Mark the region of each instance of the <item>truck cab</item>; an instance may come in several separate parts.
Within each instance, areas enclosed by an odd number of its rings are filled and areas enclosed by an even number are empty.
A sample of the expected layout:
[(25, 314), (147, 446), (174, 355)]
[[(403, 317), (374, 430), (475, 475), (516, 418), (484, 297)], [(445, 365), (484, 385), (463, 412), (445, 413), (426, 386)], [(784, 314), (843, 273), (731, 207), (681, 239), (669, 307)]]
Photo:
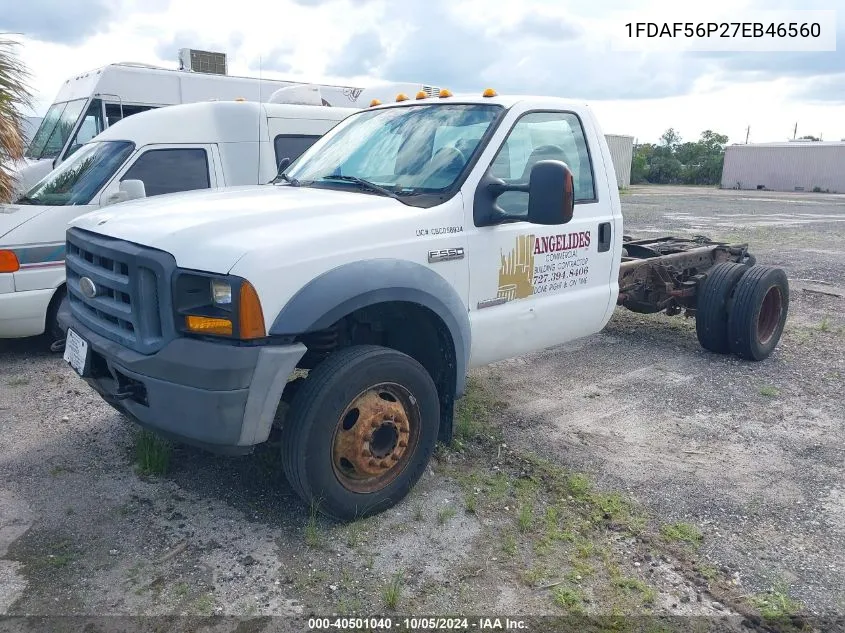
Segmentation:
[(0, 207), (0, 338), (35, 336), (47, 331), (55, 341), (65, 337), (56, 320), (65, 291), (65, 229), (71, 218), (136, 197), (154, 197), (186, 191), (268, 183), (276, 176), (280, 160), (296, 158), (328, 130), (357, 109), (287, 104), (262, 104), (251, 102), (204, 102), (157, 109), (120, 121), (81, 146), (70, 158), (46, 176), (14, 204)]
[(276, 185), (215, 192), (193, 192), (124, 203), (75, 219), (67, 231), (68, 331), (65, 359), (102, 397), (147, 429), (219, 452), (247, 452), (267, 439), (274, 424), (281, 427), (284, 470), (296, 491), (330, 517), (347, 518), (378, 512), (400, 500), (424, 471), (437, 439), (451, 439), (453, 401), (463, 393), (469, 368), (586, 336), (602, 329), (615, 309), (622, 248), (622, 215), (613, 167), (605, 139), (588, 105), (555, 98), (484, 95), (458, 96), (442, 89), (438, 97), (399, 94), (390, 105), (377, 102), (345, 119), (291, 163)]

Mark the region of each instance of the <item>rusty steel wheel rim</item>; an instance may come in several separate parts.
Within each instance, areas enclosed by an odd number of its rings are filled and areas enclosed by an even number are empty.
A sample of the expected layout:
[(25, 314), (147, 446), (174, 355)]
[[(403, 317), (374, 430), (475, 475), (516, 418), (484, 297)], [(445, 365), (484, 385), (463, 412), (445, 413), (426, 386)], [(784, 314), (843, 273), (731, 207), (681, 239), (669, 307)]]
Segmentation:
[(391, 482), (404, 470), (414, 453), (419, 440), (421, 417), (417, 401), (407, 389), (398, 384), (382, 383), (365, 390), (353, 399), (340, 416), (335, 428), (332, 444), (332, 463), (335, 474), (341, 484), (351, 492), (368, 493), (381, 490)]
[(760, 343), (764, 345), (770, 341), (776, 330), (781, 318), (782, 312), (782, 296), (780, 290), (776, 285), (769, 289), (764, 298), (761, 307), (758, 318), (757, 326)]

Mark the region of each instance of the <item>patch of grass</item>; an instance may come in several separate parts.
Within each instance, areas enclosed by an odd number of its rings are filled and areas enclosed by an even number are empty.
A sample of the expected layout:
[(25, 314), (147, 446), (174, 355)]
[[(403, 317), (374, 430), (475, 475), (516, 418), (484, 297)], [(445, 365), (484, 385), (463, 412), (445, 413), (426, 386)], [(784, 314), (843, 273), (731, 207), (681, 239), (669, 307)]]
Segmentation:
[(803, 606), (800, 602), (792, 598), (789, 594), (788, 586), (782, 580), (773, 585), (767, 592), (754, 595), (750, 600), (751, 604), (759, 610), (761, 616), (766, 619), (775, 620), (783, 619), (800, 612)]
[(703, 539), (701, 531), (694, 525), (682, 522), (671, 524), (665, 524), (661, 526), (660, 531), (663, 538), (668, 542), (681, 542), (696, 546), (700, 545)]
[(497, 437), (501, 435), (500, 431), (489, 426), (486, 421), (490, 415), (497, 407), (497, 403), (491, 398), (485, 396), (485, 392), (470, 378), (465, 394), (456, 404), (456, 411), (454, 425), (454, 437), (461, 443), (470, 442), (490, 436)]
[(613, 579), (614, 585), (629, 593), (638, 593), (645, 604), (653, 604), (656, 598), (656, 593), (654, 589), (642, 581), (636, 578), (619, 576)]
[(775, 387), (771, 385), (764, 385), (760, 390), (760, 395), (767, 397), (775, 397), (779, 394), (779, 390)]
[(215, 604), (213, 596), (209, 594), (204, 594), (197, 599), (194, 604), (194, 608), (198, 614), (207, 616), (212, 614), (214, 609)]
[(572, 613), (583, 613), (583, 608), (584, 596), (582, 591), (576, 588), (564, 585), (559, 585), (553, 589), (552, 595), (554, 603)]
[(517, 541), (515, 536), (512, 532), (508, 531), (503, 534), (502, 541), (502, 551), (508, 556), (512, 557), (516, 554), (517, 546)]
[(69, 540), (63, 540), (55, 543), (51, 546), (47, 548), (49, 552), (45, 559), (47, 565), (56, 568), (65, 568), (77, 559), (77, 553), (73, 548)]
[(532, 505), (528, 503), (524, 503), (520, 508), (517, 521), (520, 532), (525, 533), (529, 531), (533, 525), (534, 515), (534, 511)]
[(181, 582), (176, 584), (173, 588), (173, 594), (176, 598), (180, 600), (185, 598), (189, 593), (190, 589), (187, 583)]
[(468, 513), (473, 514), (477, 513), (477, 506), (478, 500), (477, 495), (472, 492), (468, 492), (465, 497), (465, 508)]
[(569, 493), (572, 497), (578, 500), (585, 500), (592, 489), (592, 484), (587, 476), (583, 474), (577, 473), (569, 476), (566, 482)]
[(709, 581), (715, 580), (719, 575), (718, 570), (714, 567), (710, 565), (702, 564), (696, 567), (696, 571), (704, 578)]
[(50, 475), (53, 477), (57, 477), (64, 473), (73, 472), (72, 469), (66, 467), (61, 465), (57, 465), (50, 469)]
[(304, 531), (305, 542), (307, 546), (316, 549), (320, 547), (322, 543), (322, 537), (318, 521), (317, 510), (317, 506), (313, 505), (312, 506), (309, 513), (309, 518)]
[(537, 586), (548, 577), (548, 571), (543, 565), (536, 565), (522, 573), (522, 579), (525, 583), (527, 585), (533, 588)]
[(402, 591), (402, 572), (400, 571), (395, 574), (383, 589), (382, 594), (383, 600), (385, 607), (391, 610), (395, 610), (398, 606)]
[(818, 325), (817, 327), (819, 331), (823, 332), (827, 332), (831, 330), (831, 323), (830, 318), (826, 315)]
[(507, 495), (510, 489), (510, 479), (503, 473), (499, 473), (489, 478), (486, 482), (489, 488), (489, 494), (492, 500), (502, 501)]
[(576, 581), (590, 576), (595, 573), (595, 569), (589, 562), (575, 558), (571, 559), (572, 570), (567, 574), (567, 578), (571, 581)]
[(7, 382), (7, 385), (11, 387), (22, 386), (29, 385), (30, 379), (26, 377), (20, 376), (10, 378)]
[(437, 516), (439, 525), (444, 525), (457, 515), (456, 510), (450, 506), (446, 506), (439, 511)]
[(413, 512), (413, 516), (414, 520), (419, 521), (423, 521), (424, 517), (424, 512), (423, 507), (421, 503), (417, 503), (414, 507)]
[(162, 475), (166, 473), (169, 467), (172, 450), (172, 444), (150, 431), (140, 430), (136, 436), (135, 454), (139, 473), (146, 475)]

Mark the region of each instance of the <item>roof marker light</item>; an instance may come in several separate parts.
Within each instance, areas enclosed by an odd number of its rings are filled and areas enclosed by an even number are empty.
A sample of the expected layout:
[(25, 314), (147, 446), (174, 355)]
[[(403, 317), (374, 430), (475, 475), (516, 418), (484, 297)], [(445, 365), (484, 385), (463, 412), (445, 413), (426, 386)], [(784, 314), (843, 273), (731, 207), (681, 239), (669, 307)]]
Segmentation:
[(493, 97), (497, 96), (497, 92), (493, 89), (492, 88), (488, 88), (483, 92), (482, 96), (486, 98)]
[(396, 102), (402, 102), (408, 100), (408, 96), (403, 93), (399, 93), (396, 98)]
[(370, 107), (381, 105), (382, 102), (378, 99), (373, 99), (370, 103)]
[(235, 102), (244, 102), (247, 100), (243, 97), (239, 97), (234, 99)]
[(422, 91), (417, 92), (416, 97), (417, 100), (419, 100), (427, 98), (428, 95), (424, 91), (420, 90)]
[(450, 90), (446, 89), (441, 89), (439, 93), (439, 97), (442, 98), (446, 98), (451, 97), (454, 95), (453, 94)]

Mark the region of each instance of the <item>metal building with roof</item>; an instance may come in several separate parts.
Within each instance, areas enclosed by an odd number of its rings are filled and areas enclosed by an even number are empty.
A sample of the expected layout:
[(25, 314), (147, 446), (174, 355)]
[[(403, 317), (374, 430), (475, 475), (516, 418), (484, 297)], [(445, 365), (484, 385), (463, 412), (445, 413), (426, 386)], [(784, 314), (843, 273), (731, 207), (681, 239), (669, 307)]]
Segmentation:
[(625, 188), (630, 186), (634, 138), (633, 136), (610, 134), (606, 134), (605, 136), (610, 152), (616, 175), (618, 188)]
[(815, 191), (835, 193), (845, 193), (845, 141), (836, 142), (814, 141), (789, 141), (789, 142), (730, 145), (726, 147), (721, 183), (722, 188), (731, 189), (786, 191)]

